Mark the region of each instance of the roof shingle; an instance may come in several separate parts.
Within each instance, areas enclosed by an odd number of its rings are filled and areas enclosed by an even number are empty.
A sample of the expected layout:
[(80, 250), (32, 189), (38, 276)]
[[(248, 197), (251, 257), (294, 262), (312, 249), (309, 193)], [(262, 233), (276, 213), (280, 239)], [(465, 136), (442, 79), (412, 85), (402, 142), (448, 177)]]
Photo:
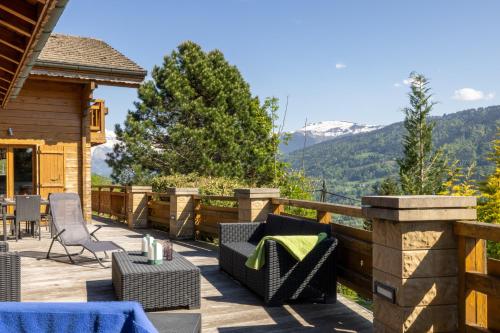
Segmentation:
[(113, 48), (105, 42), (97, 39), (92, 38), (58, 34), (52, 34), (49, 38), (38, 58), (36, 65), (43, 65), (43, 63), (59, 63), (63, 65), (83, 66), (94, 67), (103, 69), (128, 71), (145, 74), (145, 70), (134, 62)]

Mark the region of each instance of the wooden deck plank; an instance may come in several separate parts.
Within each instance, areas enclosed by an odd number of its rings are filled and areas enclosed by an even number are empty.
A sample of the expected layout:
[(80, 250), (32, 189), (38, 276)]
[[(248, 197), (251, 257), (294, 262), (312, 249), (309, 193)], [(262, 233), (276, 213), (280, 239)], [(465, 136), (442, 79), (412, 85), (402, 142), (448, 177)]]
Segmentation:
[[(218, 265), (216, 247), (204, 243), (188, 241), (176, 241), (173, 248), (200, 268), (202, 273), (201, 288), (201, 308), (197, 310), (179, 309), (174, 312), (198, 312), (202, 314), (203, 332), (263, 332), (272, 333), (295, 332), (371, 332), (373, 316), (371, 312), (340, 296), (337, 304), (330, 305), (306, 303), (293, 303), (280, 307), (264, 307), (259, 298), (218, 269)], [(102, 269), (87, 253), (78, 260), (77, 265), (70, 265), (62, 247), (58, 244), (54, 245), (53, 254), (59, 258), (52, 260), (44, 259), (50, 240), (48, 231), (43, 230), (42, 241), (24, 237), (20, 242), (9, 241), (12, 251), (18, 251), (22, 257), (22, 301), (96, 301), (115, 300), (111, 279), (111, 269)], [(108, 222), (100, 219), (93, 224), (100, 224), (104, 226), (97, 234), (100, 239), (114, 241), (128, 250), (137, 250), (140, 246), (142, 234), (149, 233), (156, 238), (167, 238), (166, 233), (155, 230), (145, 230), (133, 231), (126, 229), (124, 225), (116, 222)]]

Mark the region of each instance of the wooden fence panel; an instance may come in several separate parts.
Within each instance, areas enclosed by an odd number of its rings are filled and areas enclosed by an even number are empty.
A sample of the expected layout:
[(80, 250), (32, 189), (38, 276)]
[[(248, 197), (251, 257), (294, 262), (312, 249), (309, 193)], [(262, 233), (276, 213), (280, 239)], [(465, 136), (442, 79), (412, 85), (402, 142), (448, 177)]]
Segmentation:
[(100, 191), (100, 209), (99, 213), (104, 214), (111, 214), (111, 192), (109, 191)]
[(122, 192), (110, 192), (110, 215), (118, 217), (123, 219), (126, 218), (126, 193)]
[(148, 222), (154, 227), (167, 231), (169, 230), (170, 220), (170, 205), (169, 201), (159, 200), (148, 200)]
[(223, 223), (234, 223), (238, 222), (238, 208), (232, 207), (226, 207), (210, 206), (201, 204), (198, 208), (196, 213), (199, 217), (196, 222), (195, 227), (196, 234), (205, 236), (214, 237), (218, 237), (218, 224), (222, 222)]
[(486, 240), (500, 242), (500, 225), (486, 223), (465, 221), (459, 221), (454, 223), (454, 231), (458, 238), (458, 256), (459, 272), (458, 279), (459, 293), (458, 297), (459, 307), (459, 326), (460, 332), (476, 331), (481, 332), (495, 332), (500, 330), (500, 261), (486, 257)]
[[(487, 299), (488, 317), (488, 328), (495, 331), (500, 331), (500, 296), (498, 295), (500, 292), (500, 284), (498, 281), (496, 284), (496, 290), (497, 296), (488, 295)], [(489, 275), (494, 277), (500, 281), (500, 260), (497, 260), (489, 258), (487, 262), (487, 270)]]
[(372, 232), (343, 225), (332, 223), (332, 232), (339, 242), (337, 251), (338, 273), (338, 279), (340, 283), (345, 285), (359, 294), (368, 299), (372, 299)]
[(128, 194), (127, 187), (109, 185), (111, 186), (98, 186), (92, 187), (91, 194), (92, 211), (98, 214), (106, 214), (112, 217), (124, 220), (127, 218), (127, 202)]

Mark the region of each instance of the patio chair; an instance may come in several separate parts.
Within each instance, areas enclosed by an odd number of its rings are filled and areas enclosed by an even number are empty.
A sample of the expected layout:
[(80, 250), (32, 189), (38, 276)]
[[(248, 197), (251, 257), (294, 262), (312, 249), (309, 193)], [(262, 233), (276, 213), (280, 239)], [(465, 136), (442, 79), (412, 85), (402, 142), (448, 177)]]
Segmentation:
[(21, 222), (27, 222), (31, 224), (31, 231), (35, 237), (35, 226), (38, 231), (39, 235), (39, 241), (41, 238), (41, 229), (40, 225), (41, 217), (40, 209), (41, 201), (41, 197), (38, 195), (16, 195), (15, 200), (16, 200), (15, 223), (15, 230), (16, 242), (18, 239), (20, 230), (20, 226)]
[[(92, 253), (102, 267), (106, 267), (97, 255), (97, 252), (104, 252), (107, 259), (108, 256), (106, 251), (120, 250), (126, 252), (123, 248), (111, 241), (99, 241), (95, 234), (102, 226), (98, 226), (93, 232), (89, 233), (86, 223), (83, 218), (79, 195), (75, 193), (54, 193), (49, 196), (50, 210), (51, 214), (53, 231), (55, 235), (52, 240), (46, 258), (50, 259), (50, 252), (54, 243), (56, 240), (62, 245), (72, 264), (75, 263), (72, 256), (81, 254), (86, 250)], [(67, 249), (72, 246), (82, 246), (81, 252), (71, 255)]]

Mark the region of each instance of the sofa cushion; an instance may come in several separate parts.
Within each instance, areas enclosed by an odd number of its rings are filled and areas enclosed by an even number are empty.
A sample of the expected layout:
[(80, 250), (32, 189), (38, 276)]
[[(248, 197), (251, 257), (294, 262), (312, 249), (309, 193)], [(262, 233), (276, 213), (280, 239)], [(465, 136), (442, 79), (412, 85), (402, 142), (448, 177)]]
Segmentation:
[(225, 246), (234, 252), (247, 258), (253, 253), (256, 247), (257, 246), (253, 244), (248, 242), (234, 242), (232, 243), (228, 243), (224, 244)]

